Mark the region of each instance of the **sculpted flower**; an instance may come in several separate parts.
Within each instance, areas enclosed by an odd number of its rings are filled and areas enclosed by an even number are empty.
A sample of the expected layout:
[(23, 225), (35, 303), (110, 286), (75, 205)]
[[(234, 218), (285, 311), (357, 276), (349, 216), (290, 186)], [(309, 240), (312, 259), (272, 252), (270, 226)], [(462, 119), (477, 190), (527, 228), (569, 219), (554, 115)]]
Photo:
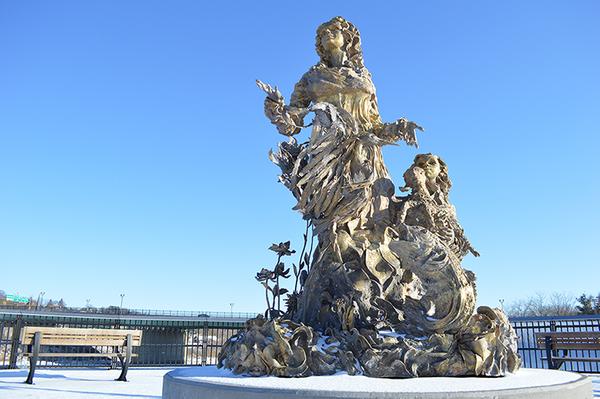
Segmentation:
[(285, 278), (289, 278), (290, 276), (289, 271), (290, 271), (289, 267), (288, 269), (285, 269), (285, 266), (283, 262), (281, 262), (275, 267), (274, 274), (277, 276)]
[(283, 256), (287, 256), (291, 255), (297, 251), (293, 250), (290, 250), (290, 241), (285, 241), (287, 242), (281, 242), (278, 244), (273, 244), (268, 248), (271, 250), (277, 253), (278, 255)]
[(257, 281), (262, 282), (266, 281), (272, 278), (273, 273), (269, 270), (265, 268), (262, 268), (256, 275), (256, 277), (255, 277)]

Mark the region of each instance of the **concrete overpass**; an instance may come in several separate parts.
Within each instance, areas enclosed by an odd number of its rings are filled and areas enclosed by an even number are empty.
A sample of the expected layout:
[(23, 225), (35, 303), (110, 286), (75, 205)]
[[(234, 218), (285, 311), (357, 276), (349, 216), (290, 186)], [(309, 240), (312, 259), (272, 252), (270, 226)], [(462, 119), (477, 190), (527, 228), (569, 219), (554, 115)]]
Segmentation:
[(124, 310), (124, 314), (107, 313), (92, 313), (77, 311), (63, 311), (41, 310), (17, 309), (4, 309), (0, 308), (0, 320), (11, 320), (18, 317), (23, 320), (34, 321), (62, 321), (78, 319), (85, 323), (96, 321), (104, 323), (117, 322), (122, 325), (185, 325), (196, 326), (200, 325), (219, 326), (224, 325), (231, 326), (236, 325), (242, 327), (246, 320), (257, 315), (250, 313), (245, 314), (237, 313), (233, 313), (229, 315), (225, 313), (199, 312), (186, 312), (182, 314), (169, 314), (166, 312), (163, 314), (142, 314)]

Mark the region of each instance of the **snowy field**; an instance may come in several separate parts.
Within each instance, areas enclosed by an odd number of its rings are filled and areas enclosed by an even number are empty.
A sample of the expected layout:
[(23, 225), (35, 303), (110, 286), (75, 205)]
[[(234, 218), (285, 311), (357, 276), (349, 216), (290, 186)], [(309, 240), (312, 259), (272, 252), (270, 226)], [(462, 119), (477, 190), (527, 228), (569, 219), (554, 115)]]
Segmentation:
[(174, 368), (134, 368), (129, 370), (127, 376), (128, 382), (113, 381), (120, 375), (120, 370), (95, 369), (40, 369), (35, 372), (34, 385), (23, 384), (29, 371), (24, 369), (16, 370), (0, 370), (0, 399), (137, 399), (156, 399), (161, 398), (162, 390), (162, 379), (163, 375)]
[[(0, 399), (140, 399), (156, 399), (161, 398), (163, 375), (174, 368), (139, 368), (129, 369), (127, 383), (112, 381), (119, 376), (119, 370), (96, 369), (41, 369), (36, 371), (34, 385), (22, 384), (27, 375), (27, 370), (0, 370)], [(594, 398), (600, 398), (600, 375), (591, 375), (594, 385), (593, 390)]]

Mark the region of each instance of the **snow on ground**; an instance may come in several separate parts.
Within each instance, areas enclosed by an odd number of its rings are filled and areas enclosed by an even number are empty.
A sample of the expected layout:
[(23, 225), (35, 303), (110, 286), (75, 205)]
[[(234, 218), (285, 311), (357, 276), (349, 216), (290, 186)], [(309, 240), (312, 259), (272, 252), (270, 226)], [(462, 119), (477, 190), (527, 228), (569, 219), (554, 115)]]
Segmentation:
[[(157, 399), (161, 398), (163, 375), (174, 368), (134, 368), (129, 370), (127, 383), (112, 381), (119, 375), (120, 370), (92, 369), (37, 369), (33, 385), (23, 384), (28, 371), (24, 369), (18, 370), (0, 370), (0, 399)], [(207, 366), (203, 371), (207, 372), (217, 379), (240, 378), (232, 376), (225, 371), (220, 371)], [(600, 398), (600, 376), (596, 374), (590, 376), (594, 385), (593, 390), (594, 398)], [(177, 370), (180, 376), (190, 376), (198, 373), (198, 368), (182, 368)], [(255, 382), (263, 383), (269, 380), (278, 380), (272, 377), (249, 379)], [(475, 383), (503, 379), (473, 379)], [(285, 379), (285, 381), (301, 383), (303, 379)], [(315, 377), (321, 379), (345, 377), (340, 375), (333, 377)], [(377, 380), (379, 385), (388, 380)], [(414, 379), (415, 384), (420, 379)], [(367, 377), (358, 377), (362, 380)]]
[(600, 375), (599, 377), (596, 373), (595, 375), (590, 375), (588, 376), (592, 378), (593, 388), (593, 397), (596, 398), (600, 398)]
[(113, 381), (120, 375), (120, 370), (110, 370), (98, 368), (92, 369), (38, 369), (35, 374), (34, 385), (23, 384), (29, 371), (24, 369), (16, 370), (0, 370), (0, 399), (138, 399), (159, 399), (162, 395), (162, 377), (174, 368), (133, 368), (129, 370), (127, 376), (128, 382)]

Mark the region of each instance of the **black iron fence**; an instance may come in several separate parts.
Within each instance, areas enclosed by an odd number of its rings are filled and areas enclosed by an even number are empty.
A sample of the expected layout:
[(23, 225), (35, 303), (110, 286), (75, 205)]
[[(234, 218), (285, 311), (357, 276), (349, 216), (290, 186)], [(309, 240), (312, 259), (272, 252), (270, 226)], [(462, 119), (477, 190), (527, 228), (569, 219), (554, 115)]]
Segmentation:
[(18, 335), (20, 330), (19, 322), (15, 319), (11, 320), (0, 320), (0, 368), (6, 368), (16, 364), (16, 356), (18, 352), (16, 350), (20, 343)]
[[(0, 368), (13, 368), (27, 366), (27, 359), (21, 355), (24, 349), (20, 341), (21, 330), (25, 326), (122, 329), (137, 329), (143, 331), (142, 346), (133, 348), (136, 355), (131, 364), (138, 366), (177, 366), (216, 365), (219, 349), (228, 338), (244, 326), (244, 322), (234, 318), (233, 321), (213, 320), (204, 318), (175, 320), (130, 318), (122, 316), (116, 318), (102, 317), (94, 318), (90, 317), (44, 315), (18, 314), (0, 314)], [(95, 357), (87, 357), (68, 358), (54, 357), (50, 359), (41, 359), (39, 365), (43, 367), (74, 367), (107, 366), (113, 365), (113, 360)], [(110, 347), (94, 347), (72, 348), (48, 347), (47, 350), (56, 353), (61, 351), (84, 353), (101, 353), (115, 351)]]
[[(582, 316), (542, 317), (529, 318), (523, 317), (519, 317), (511, 318), (511, 322), (519, 338), (519, 353), (523, 360), (523, 367), (532, 368), (548, 368), (546, 361), (541, 359), (544, 355), (543, 350), (538, 349), (536, 345), (535, 333), (542, 332), (600, 332), (600, 315), (587, 315)], [(600, 362), (585, 362), (569, 361), (564, 363), (561, 369), (570, 371), (590, 373), (600, 373)], [(600, 351), (596, 350), (571, 350), (561, 355), (568, 357), (583, 358), (600, 358)]]
[[(138, 366), (181, 366), (212, 365), (216, 364), (219, 349), (228, 338), (245, 325), (239, 318), (228, 321), (204, 318), (174, 320), (128, 317), (124, 316), (110, 317), (45, 316), (26, 314), (17, 315), (0, 313), (0, 368), (12, 368), (26, 365), (26, 360), (21, 357), (20, 331), (24, 325), (87, 328), (122, 328), (143, 330), (142, 345), (133, 351), (139, 355), (132, 362)], [(546, 362), (541, 360), (544, 351), (536, 348), (535, 332), (600, 331), (600, 316), (573, 316), (565, 317), (513, 318), (511, 322), (519, 338), (519, 352), (523, 360), (523, 367), (532, 368), (547, 368)], [(110, 365), (110, 360), (98, 360), (98, 358), (52, 358), (52, 362), (41, 363), (41, 367), (73, 367)], [(572, 362), (564, 362), (562, 369), (571, 371), (591, 373), (600, 373), (600, 362)], [(577, 357), (600, 358), (600, 351), (584, 350), (575, 350), (565, 355), (569, 357)], [(90, 348), (94, 351), (112, 350), (110, 348)]]

